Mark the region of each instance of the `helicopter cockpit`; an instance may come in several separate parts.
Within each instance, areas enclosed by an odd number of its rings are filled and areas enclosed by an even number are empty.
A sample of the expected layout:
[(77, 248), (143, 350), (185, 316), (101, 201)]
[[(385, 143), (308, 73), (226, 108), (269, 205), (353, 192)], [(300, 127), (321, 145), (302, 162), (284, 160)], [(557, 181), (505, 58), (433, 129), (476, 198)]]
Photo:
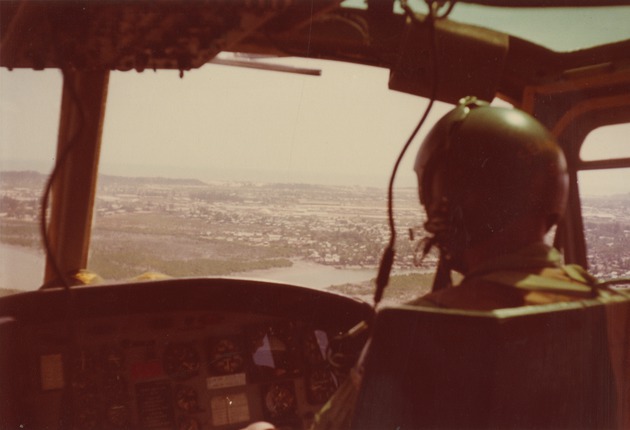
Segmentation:
[[(567, 318), (558, 323), (542, 309), (488, 313), (418, 312), (400, 305), (430, 291), (435, 276), (437, 255), (418, 258), (423, 219), (408, 149), (412, 153), (432, 124), (463, 97), (472, 95), (500, 106), (516, 106), (534, 116), (552, 132), (566, 154), (570, 181), (567, 213), (547, 239), (562, 251), (566, 263), (580, 264), (603, 281), (630, 277), (630, 7), (623, 0), (275, 1), (275, 0), (0, 1), (0, 429), (240, 429), (255, 421), (268, 421), (282, 429), (310, 429), (316, 414), (348, 376), (368, 337), (383, 347), (368, 357), (368, 371), (377, 377), (366, 382), (354, 428), (413, 427), (422, 419), (427, 427), (519, 427), (511, 422), (464, 415), (463, 422), (444, 419), (451, 409), (467, 397), (431, 397), (444, 382), (470, 386), (492, 380), (488, 389), (476, 388), (477, 400), (465, 406), (482, 412), (481, 403), (496, 411), (501, 397), (526, 398), (504, 384), (513, 368), (498, 365), (428, 383), (430, 393), (399, 391), (382, 376), (399, 380), (413, 377), (409, 360), (425, 360), (462, 369), (465, 360), (488, 362), (488, 355), (514, 362), (523, 348), (538, 359), (551, 351), (512, 335), (552, 326), (551, 335), (565, 338), (568, 352), (585, 358), (540, 373), (536, 383), (559, 374), (592, 396), (567, 396), (566, 414), (588, 401), (602, 410), (602, 417), (518, 421), (520, 427), (571, 428), (581, 422), (586, 427), (623, 428), (630, 424), (630, 363), (627, 355), (586, 375), (573, 374), (591, 364), (589, 350), (598, 364), (630, 348), (628, 280), (615, 283), (619, 294), (600, 308), (593, 302), (561, 307)], [(400, 399), (421, 399), (436, 411), (430, 418), (409, 416)], [(606, 344), (605, 314), (611, 316), (608, 332), (614, 332), (615, 349)], [(398, 237), (388, 268), (382, 252)], [(438, 343), (435, 333), (448, 333), (450, 341)], [(399, 336), (392, 336), (403, 325), (415, 327)], [(456, 352), (464, 348), (475, 353), (465, 357)], [(551, 394), (567, 393), (563, 385)]]

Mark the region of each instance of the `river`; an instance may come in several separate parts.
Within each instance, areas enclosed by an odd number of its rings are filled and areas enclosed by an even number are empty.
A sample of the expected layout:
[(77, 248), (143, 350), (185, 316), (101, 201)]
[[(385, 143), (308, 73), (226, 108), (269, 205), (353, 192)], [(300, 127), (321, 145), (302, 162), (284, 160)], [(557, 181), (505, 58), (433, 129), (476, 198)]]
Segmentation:
[(0, 243), (0, 288), (9, 289), (14, 289), (26, 291), (36, 290), (40, 287), (43, 281), (45, 262), (45, 258), (44, 254), (30, 248), (2, 243)]
[(235, 276), (249, 278), (263, 279), (292, 284), (305, 286), (318, 289), (323, 289), (332, 285), (338, 285), (348, 283), (358, 283), (369, 280), (376, 277), (376, 269), (341, 269), (330, 266), (300, 260), (296, 260), (291, 267), (277, 268), (244, 272), (233, 274)]
[[(332, 285), (336, 285), (348, 283), (357, 283), (371, 279), (376, 276), (376, 269), (342, 269), (306, 261), (296, 260), (291, 267), (276, 268), (236, 273), (231, 276), (237, 277), (263, 279), (305, 286), (313, 288), (322, 289)], [(0, 288), (13, 289), (29, 291), (38, 289), (42, 282), (44, 270), (44, 255), (38, 251), (24, 247), (0, 243)]]

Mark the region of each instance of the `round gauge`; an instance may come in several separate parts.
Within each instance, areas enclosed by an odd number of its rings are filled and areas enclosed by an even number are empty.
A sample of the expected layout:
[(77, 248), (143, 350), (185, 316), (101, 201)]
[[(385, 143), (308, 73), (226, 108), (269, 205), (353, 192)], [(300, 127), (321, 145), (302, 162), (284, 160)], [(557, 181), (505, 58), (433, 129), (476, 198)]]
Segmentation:
[(166, 347), (163, 357), (164, 368), (167, 374), (171, 377), (180, 380), (188, 379), (198, 373), (200, 364), (199, 360), (199, 356), (194, 346), (190, 343), (178, 343), (176, 344), (172, 344)]
[(198, 398), (197, 392), (193, 388), (186, 386), (178, 386), (175, 391), (176, 404), (179, 409), (187, 413), (191, 413), (199, 411)]
[(108, 421), (113, 427), (118, 428), (127, 428), (129, 423), (129, 410), (126, 404), (115, 404), (108, 407), (106, 411), (106, 416)]
[(290, 414), (294, 413), (296, 408), (297, 403), (294, 391), (291, 385), (287, 384), (272, 384), (267, 390), (264, 399), (265, 406), (271, 418), (283, 417)]
[(210, 366), (213, 373), (224, 374), (231, 374), (243, 371), (245, 360), (240, 347), (234, 340), (228, 339), (221, 339), (212, 345), (210, 356)]
[(337, 387), (336, 381), (333, 375), (329, 370), (323, 369), (317, 369), (310, 373), (307, 378), (307, 390), (309, 402), (313, 404), (321, 404), (327, 401), (334, 393)]

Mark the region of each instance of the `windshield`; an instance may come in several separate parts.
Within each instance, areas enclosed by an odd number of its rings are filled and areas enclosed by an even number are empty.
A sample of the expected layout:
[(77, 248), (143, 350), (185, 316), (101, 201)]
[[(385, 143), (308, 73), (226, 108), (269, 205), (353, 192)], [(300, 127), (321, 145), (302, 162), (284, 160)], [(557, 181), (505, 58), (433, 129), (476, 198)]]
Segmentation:
[[(386, 214), (386, 188), (397, 154), (425, 108), (426, 100), (387, 90), (388, 70), (325, 61), (277, 60), (272, 63), (320, 72), (320, 76), (232, 67), (212, 64), (179, 77), (177, 72), (136, 73), (114, 73), (111, 77), (89, 269), (107, 279), (128, 279), (149, 272), (149, 276), (232, 276), (262, 278), (319, 288), (329, 288), (370, 300), (379, 259), (389, 236)], [(431, 280), (431, 258), (421, 270), (414, 266), (414, 242), (409, 241), (407, 230), (422, 223), (412, 167), (412, 154), (405, 160), (397, 181), (396, 210), (400, 246), (394, 280), (429, 287)], [(450, 107), (439, 103), (432, 116), (432, 123)], [(408, 300), (420, 292), (411, 290), (399, 300)]]
[[(397, 155), (425, 109), (427, 100), (387, 89), (388, 70), (326, 61), (286, 58), (266, 59), (262, 62), (309, 70), (309, 75), (211, 64), (180, 76), (177, 72), (112, 72), (105, 121), (88, 269), (107, 281), (152, 279), (161, 277), (232, 276), (271, 280), (335, 291), (371, 301), (378, 262), (389, 237), (386, 215), (386, 187)], [(45, 179), (53, 164), (58, 110), (37, 111), (28, 92), (3, 92), (3, 153), (1, 198), (0, 237), (3, 255), (11, 255), (12, 260), (3, 258), (2, 288), (6, 290), (35, 290), (41, 285), (43, 262), (37, 224), (39, 200)], [(396, 180), (394, 213), (398, 230), (397, 258), (385, 301), (405, 302), (429, 290), (435, 268), (435, 255), (419, 263), (417, 248), (424, 219), (418, 200), (412, 164), (420, 142), (433, 123), (451, 107), (438, 102), (404, 160)], [(2, 71), (3, 84), (13, 78), (16, 86), (27, 85), (25, 75), (40, 83), (39, 97), (45, 97), (48, 106), (58, 107), (61, 79), (59, 72), (52, 73), (54, 85), (48, 86), (48, 72)], [(601, 194), (613, 189), (612, 180), (597, 182)], [(41, 127), (28, 127), (29, 121), (36, 121)], [(410, 241), (409, 228), (417, 232)]]
[(19, 291), (37, 289), (42, 283), (45, 259), (37, 221), (39, 214), (39, 201), (46, 179), (46, 173), (50, 171), (55, 158), (62, 84), (62, 74), (57, 70), (35, 71), (29, 70), (9, 71), (0, 68), (0, 296)]
[[(627, 254), (628, 243), (630, 242), (630, 210), (630, 168), (582, 170), (578, 174), (578, 178), (589, 269), (594, 275), (601, 279), (626, 278), (630, 277), (630, 258)], [(584, 162), (603, 160), (627, 159), (630, 154), (627, 145), (627, 139), (630, 124), (622, 123), (598, 128), (589, 133), (580, 149), (580, 157)]]
[[(555, 51), (566, 52), (589, 48), (594, 46), (626, 40), (630, 37), (627, 24), (630, 20), (630, 6), (584, 7), (531, 7), (527, 8), (493, 7), (462, 3), (456, 3), (449, 17), (451, 20), (482, 27), (515, 36)], [(422, 0), (409, 0), (408, 3), (413, 10), (419, 13), (427, 13), (426, 3)], [(367, 2), (360, 0), (345, 0), (343, 6), (351, 8), (367, 8)], [(394, 2), (396, 13), (403, 13), (399, 2)], [(547, 1), (546, 4), (550, 4), (554, 1)]]
[(628, 23), (630, 19), (630, 6), (616, 7), (564, 8), (523, 8), (519, 9), (488, 7), (473, 5), (457, 4), (450, 18), (454, 20), (477, 25), (516, 36), (556, 51), (571, 51), (588, 48), (603, 44), (626, 40), (630, 35), (628, 31)]

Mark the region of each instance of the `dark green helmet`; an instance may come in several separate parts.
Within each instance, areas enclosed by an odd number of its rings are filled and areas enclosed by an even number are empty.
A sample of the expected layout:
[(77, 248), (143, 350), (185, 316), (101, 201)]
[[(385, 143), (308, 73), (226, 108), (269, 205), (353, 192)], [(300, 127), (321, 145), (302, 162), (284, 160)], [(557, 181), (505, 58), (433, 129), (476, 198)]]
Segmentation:
[(564, 212), (568, 189), (568, 177), (564, 155), (549, 131), (530, 115), (517, 109), (492, 107), (487, 103), (469, 97), (439, 120), (424, 140), (416, 159), (415, 168), (418, 177), (420, 200), (427, 212), (426, 230), (433, 235), (433, 240), (447, 256), (455, 256), (468, 247), (477, 243), (500, 231), (513, 220), (525, 215), (544, 217), (549, 229)]

